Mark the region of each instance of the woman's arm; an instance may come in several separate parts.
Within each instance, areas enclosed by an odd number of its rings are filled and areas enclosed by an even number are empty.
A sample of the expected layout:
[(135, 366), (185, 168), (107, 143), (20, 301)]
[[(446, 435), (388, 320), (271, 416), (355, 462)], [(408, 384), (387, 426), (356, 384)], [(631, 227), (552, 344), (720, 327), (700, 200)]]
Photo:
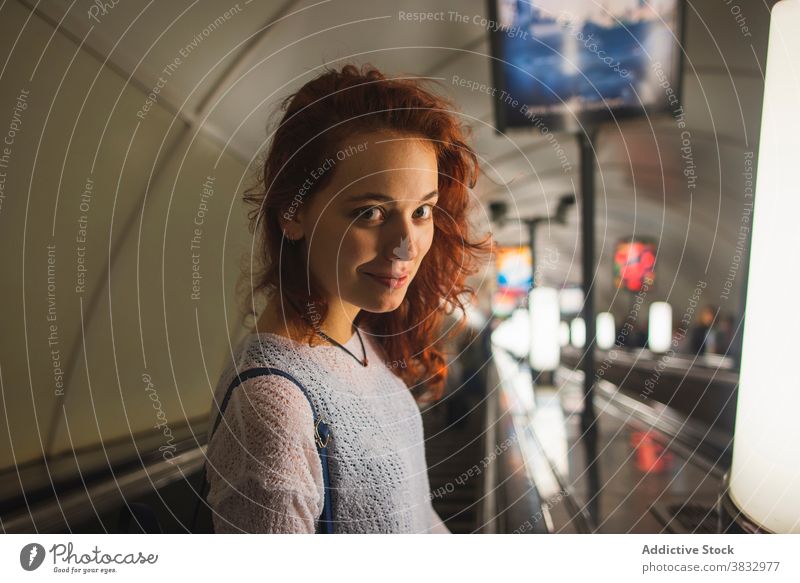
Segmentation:
[(300, 388), (287, 379), (274, 375), (248, 379), (234, 390), (224, 416), (210, 442), (207, 453), (210, 490), (208, 499), (213, 515), (214, 532), (219, 533), (313, 533), (324, 502), (324, 495), (321, 464), (313, 436), (313, 420), (311, 408)]

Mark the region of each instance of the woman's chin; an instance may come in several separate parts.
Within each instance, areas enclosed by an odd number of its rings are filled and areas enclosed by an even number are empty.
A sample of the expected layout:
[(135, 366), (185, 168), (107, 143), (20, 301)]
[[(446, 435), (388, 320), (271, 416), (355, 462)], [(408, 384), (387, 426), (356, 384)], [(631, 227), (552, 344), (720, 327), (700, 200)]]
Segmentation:
[(401, 304), (406, 294), (399, 294), (399, 293), (392, 297), (376, 298), (375, 296), (368, 301), (362, 303), (360, 307), (364, 310), (371, 313), (387, 313), (396, 310)]

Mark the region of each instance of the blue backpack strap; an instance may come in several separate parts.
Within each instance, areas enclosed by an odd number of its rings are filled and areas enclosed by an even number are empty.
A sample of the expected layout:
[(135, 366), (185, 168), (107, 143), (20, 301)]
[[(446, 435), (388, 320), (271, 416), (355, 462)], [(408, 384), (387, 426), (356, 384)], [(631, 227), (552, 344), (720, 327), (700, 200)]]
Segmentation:
[[(219, 414), (216, 419), (208, 440), (209, 444), (223, 416), (232, 395), (234, 389), (246, 380), (263, 375), (279, 375), (289, 380), (299, 387), (307, 399), (312, 411), (314, 426), (314, 435), (318, 453), (321, 461), (324, 489), (324, 504), (322, 513), (319, 519), (318, 533), (333, 534), (333, 521), (327, 446), (331, 435), (329, 426), (321, 419), (305, 386), (290, 374), (284, 371), (270, 367), (255, 367), (239, 373), (233, 380), (227, 390), (219, 409)], [(204, 491), (207, 481), (204, 470), (203, 479), (200, 491), (201, 497), (205, 497)], [(199, 499), (194, 513), (193, 528), (195, 524), (200, 501)]]

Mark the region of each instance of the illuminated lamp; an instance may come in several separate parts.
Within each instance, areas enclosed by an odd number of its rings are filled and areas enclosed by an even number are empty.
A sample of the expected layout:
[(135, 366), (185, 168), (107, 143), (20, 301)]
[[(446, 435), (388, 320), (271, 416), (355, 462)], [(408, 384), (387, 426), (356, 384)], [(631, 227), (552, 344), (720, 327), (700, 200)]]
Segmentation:
[(650, 305), (649, 312), (648, 335), (648, 347), (652, 352), (663, 353), (670, 349), (672, 341), (672, 309), (669, 303), (663, 302), (654, 302)]
[(562, 320), (559, 325), (559, 344), (563, 347), (569, 345), (570, 341), (570, 327), (568, 323)]
[(551, 371), (556, 369), (560, 362), (559, 326), (560, 320), (559, 294), (554, 288), (536, 287), (530, 291), (529, 296), (530, 326), (531, 326), (530, 335), (531, 341), (529, 359), (531, 368), (538, 371)]
[(586, 340), (586, 332), (585, 321), (579, 317), (572, 320), (570, 325), (571, 345), (577, 348), (583, 348)]
[[(772, 9), (769, 37), (755, 189), (741, 361), (731, 468), (729, 472), (727, 495), (737, 508), (737, 514), (764, 530), (776, 533), (800, 533), (800, 387), (792, 367), (797, 357), (797, 346), (788, 333), (800, 327), (800, 312), (797, 308), (797, 287), (790, 278), (776, 283), (776, 274), (786, 273), (786, 261), (800, 246), (800, 229), (796, 226), (800, 208), (797, 186), (800, 181), (800, 70), (798, 59), (800, 52), (800, 0), (781, 0)], [(745, 210), (753, 199), (745, 181)]]
[(607, 350), (613, 347), (615, 342), (616, 329), (613, 315), (608, 312), (600, 312), (596, 318), (596, 341), (597, 347), (603, 350)]

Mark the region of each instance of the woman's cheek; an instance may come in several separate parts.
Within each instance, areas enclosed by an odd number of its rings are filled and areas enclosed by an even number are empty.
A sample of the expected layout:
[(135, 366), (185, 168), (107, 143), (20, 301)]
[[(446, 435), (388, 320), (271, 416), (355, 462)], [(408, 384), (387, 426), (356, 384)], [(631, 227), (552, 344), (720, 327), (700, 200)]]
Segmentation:
[(321, 229), (315, 234), (311, 249), (310, 268), (315, 278), (321, 283), (328, 294), (335, 293), (342, 274), (346, 269), (339, 238), (334, 238), (333, 234), (324, 234)]
[(423, 257), (427, 254), (431, 247), (433, 241), (434, 233), (433, 224), (426, 230), (425, 236), (423, 240), (424, 242), (421, 248), (422, 251), (421, 256)]
[(343, 236), (338, 252), (339, 270), (340, 273), (351, 273), (360, 265), (372, 259), (375, 255), (371, 252), (373, 245), (371, 238), (355, 231), (351, 230)]

